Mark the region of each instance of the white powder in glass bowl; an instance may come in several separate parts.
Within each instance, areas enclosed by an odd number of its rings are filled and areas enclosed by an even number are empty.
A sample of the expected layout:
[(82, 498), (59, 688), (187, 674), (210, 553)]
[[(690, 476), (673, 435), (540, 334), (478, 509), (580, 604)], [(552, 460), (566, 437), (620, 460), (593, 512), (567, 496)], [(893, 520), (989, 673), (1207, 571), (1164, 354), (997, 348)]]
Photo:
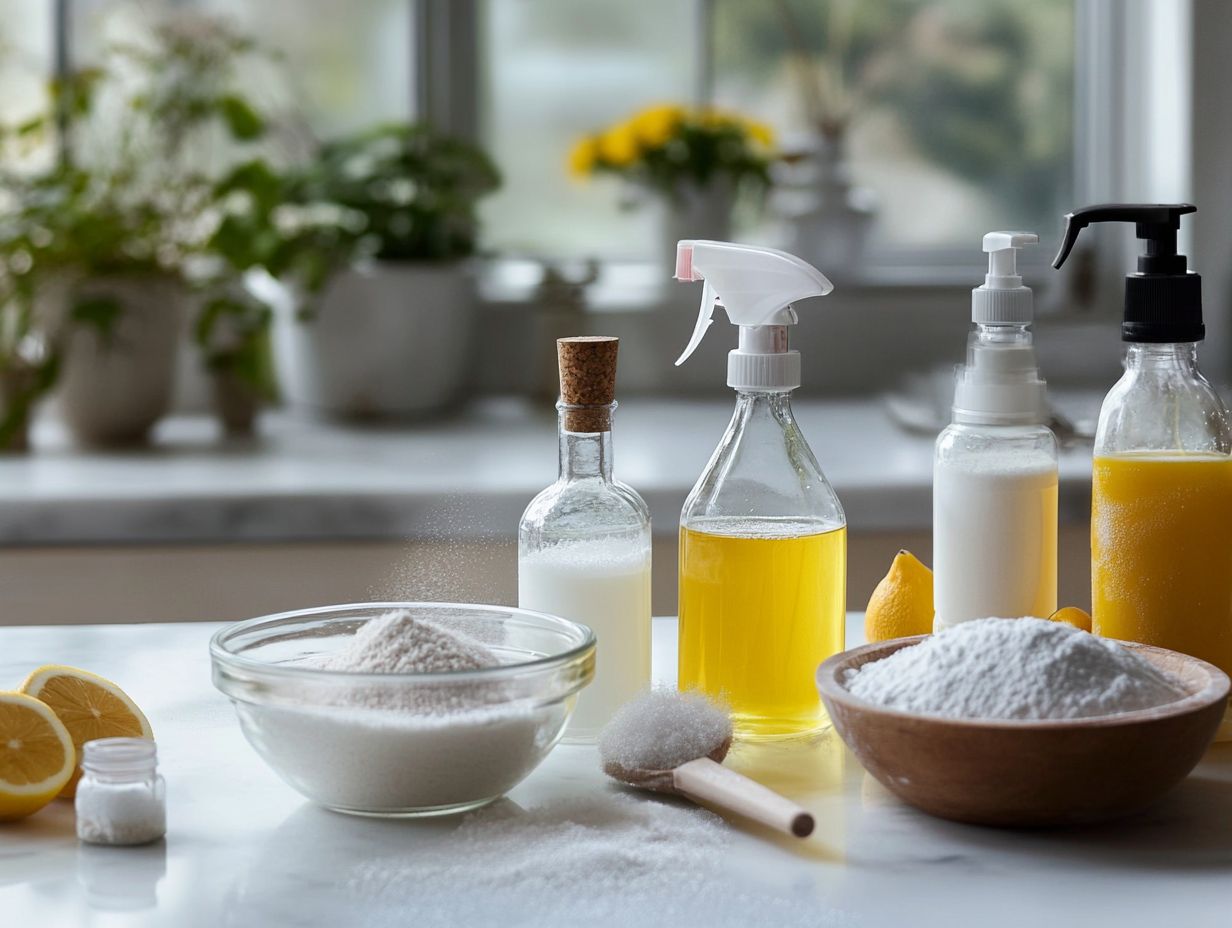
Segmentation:
[(568, 717), (566, 703), (516, 698), (507, 682), (468, 679), (412, 682), (395, 675), (456, 673), (499, 666), (499, 656), (477, 638), (408, 610), (396, 610), (365, 622), (351, 639), (335, 651), (303, 660), (312, 669), (364, 674), (362, 682), (307, 678), (277, 702), (235, 702), (243, 732), (257, 751), (287, 783), (315, 802), (338, 810), (379, 814), (404, 814), (478, 805), (503, 795), (525, 777), (551, 747)]
[(240, 703), (236, 710), (249, 741), (288, 784), (317, 803), (340, 810), (391, 814), (481, 803), (499, 797), (521, 781), (537, 765), (564, 723), (565, 708), (560, 705), (524, 710), (497, 708), (418, 716), (391, 711), (358, 708), (258, 706)]

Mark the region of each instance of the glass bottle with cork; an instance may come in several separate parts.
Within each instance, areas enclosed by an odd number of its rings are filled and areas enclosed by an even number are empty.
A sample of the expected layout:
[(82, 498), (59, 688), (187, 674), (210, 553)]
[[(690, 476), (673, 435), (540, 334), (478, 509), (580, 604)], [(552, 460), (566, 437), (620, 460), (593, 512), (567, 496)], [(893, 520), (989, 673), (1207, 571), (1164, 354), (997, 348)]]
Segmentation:
[(588, 625), (597, 636), (595, 679), (582, 694), (565, 736), (566, 741), (592, 741), (621, 704), (647, 686), (650, 680), (651, 536), (649, 510), (636, 491), (613, 477), (612, 417), (614, 412), (618, 338), (581, 335), (557, 340), (561, 393), (559, 403), (559, 468), (557, 480), (531, 500), (520, 521), (518, 567), (519, 607), (553, 614)]

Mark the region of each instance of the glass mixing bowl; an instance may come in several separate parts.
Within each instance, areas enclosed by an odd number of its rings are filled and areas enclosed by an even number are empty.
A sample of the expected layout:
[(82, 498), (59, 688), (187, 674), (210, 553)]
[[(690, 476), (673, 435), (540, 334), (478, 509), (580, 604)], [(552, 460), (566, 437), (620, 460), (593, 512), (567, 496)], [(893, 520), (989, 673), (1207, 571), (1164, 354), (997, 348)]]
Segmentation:
[[(214, 685), (232, 700), (247, 741), (281, 778), (308, 799), (340, 812), (388, 816), (432, 815), (475, 808), (499, 798), (528, 775), (557, 743), (572, 713), (578, 692), (594, 678), (595, 636), (588, 627), (546, 614), (499, 606), (444, 603), (386, 602), (342, 605), (289, 612), (239, 622), (216, 633), (210, 643)], [(442, 673), (353, 673), (322, 669), (312, 664), (343, 646), (367, 622), (395, 610), (406, 610), (478, 640), (495, 653), (501, 664), (490, 668)]]

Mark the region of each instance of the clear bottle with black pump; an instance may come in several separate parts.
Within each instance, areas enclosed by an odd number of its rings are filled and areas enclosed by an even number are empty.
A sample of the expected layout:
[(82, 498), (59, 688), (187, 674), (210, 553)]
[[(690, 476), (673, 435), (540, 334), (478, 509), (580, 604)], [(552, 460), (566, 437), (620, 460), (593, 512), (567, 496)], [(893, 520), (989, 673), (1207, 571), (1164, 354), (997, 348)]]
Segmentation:
[(1126, 342), (1125, 373), (1107, 395), (1100, 412), (1094, 451), (1091, 536), (1093, 629), (1097, 634), (1160, 646), (1200, 657), (1232, 673), (1232, 422), (1220, 397), (1199, 370), (1196, 351), (1204, 336), (1200, 276), (1188, 269), (1186, 257), (1176, 252), (1181, 217), (1196, 210), (1191, 204), (1106, 204), (1079, 209), (1067, 216), (1066, 236), (1053, 266), (1061, 267), (1082, 229), (1097, 222), (1132, 222), (1145, 245), (1135, 274), (1127, 276), (1122, 339)]

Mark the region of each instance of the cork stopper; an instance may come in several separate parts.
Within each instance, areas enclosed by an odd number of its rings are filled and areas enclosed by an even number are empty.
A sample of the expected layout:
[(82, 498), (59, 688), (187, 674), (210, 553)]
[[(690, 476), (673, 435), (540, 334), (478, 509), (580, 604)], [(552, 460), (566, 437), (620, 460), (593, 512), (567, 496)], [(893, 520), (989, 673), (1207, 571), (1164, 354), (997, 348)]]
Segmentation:
[(583, 433), (609, 431), (611, 426), (611, 406), (614, 402), (618, 344), (618, 338), (606, 336), (578, 336), (557, 339), (557, 344), (561, 394), (561, 403), (568, 407), (564, 414), (564, 426), (566, 431)]

